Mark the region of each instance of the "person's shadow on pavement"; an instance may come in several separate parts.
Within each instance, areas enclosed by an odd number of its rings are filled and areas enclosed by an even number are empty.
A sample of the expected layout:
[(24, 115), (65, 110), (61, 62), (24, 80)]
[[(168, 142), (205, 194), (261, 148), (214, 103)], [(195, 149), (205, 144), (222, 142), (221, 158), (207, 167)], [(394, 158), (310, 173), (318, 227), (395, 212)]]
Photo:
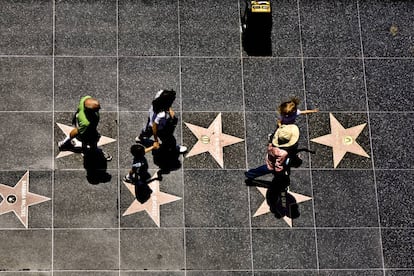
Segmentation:
[(84, 153), (84, 158), (83, 162), (87, 175), (87, 179), (90, 184), (96, 184), (109, 182), (111, 179), (111, 175), (107, 171), (107, 160), (104, 153), (100, 148), (96, 150), (89, 150)]
[(266, 200), (271, 212), (273, 213), (276, 218), (281, 218), (285, 216), (294, 219), (300, 217), (299, 207), (294, 197), (284, 189), (278, 187), (274, 180), (271, 181), (256, 179), (248, 181), (248, 186), (255, 186), (262, 187), (267, 189), (266, 194)]
[(161, 145), (159, 149), (155, 150), (152, 151), (153, 156), (154, 164), (158, 166), (161, 169), (157, 172), (160, 177), (162, 174), (167, 174), (173, 171), (177, 170), (181, 168), (181, 162), (179, 159), (180, 152), (177, 149), (173, 148), (164, 147)]

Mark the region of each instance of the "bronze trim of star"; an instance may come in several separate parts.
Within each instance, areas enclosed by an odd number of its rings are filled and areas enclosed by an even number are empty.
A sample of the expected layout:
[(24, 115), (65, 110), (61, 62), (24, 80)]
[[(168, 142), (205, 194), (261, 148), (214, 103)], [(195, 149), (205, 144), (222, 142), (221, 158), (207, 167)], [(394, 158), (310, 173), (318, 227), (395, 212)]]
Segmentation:
[(0, 215), (7, 214), (5, 213), (13, 212), (18, 218), (23, 225), (28, 229), (28, 222), (29, 212), (28, 208), (33, 205), (39, 204), (43, 202), (51, 200), (50, 198), (29, 192), (29, 171), (27, 171), (14, 187), (9, 186), (4, 184), (0, 184), (0, 196), (3, 200), (0, 204)]
[[(116, 141), (115, 139), (105, 136), (102, 135), (99, 140), (97, 145), (100, 147), (102, 146)], [(60, 123), (56, 123), (65, 135), (65, 136), (69, 136), (70, 132), (74, 129), (74, 127), (66, 125)], [(71, 155), (75, 153), (74, 151), (60, 151), (58, 155), (57, 154), (56, 159), (64, 157)], [(78, 148), (80, 149), (82, 145), (81, 141), (80, 141), (75, 138), (71, 140), (74, 142), (74, 148)]]
[[(265, 214), (270, 213), (270, 208), (266, 201), (266, 196), (267, 188), (260, 187), (256, 187), (265, 199), (264, 201), (256, 211), (254, 215), (252, 216), (255, 217), (260, 216)], [(297, 204), (307, 201), (312, 199), (313, 198), (307, 196), (289, 191), (287, 192), (294, 197), (296, 201)], [(290, 217), (285, 216), (281, 218), (292, 228), (293, 226), (293, 221)]]
[[(141, 203), (135, 198), (134, 200), (128, 208), (121, 216), (125, 216), (140, 212), (145, 210), (146, 212), (158, 227), (160, 227), (160, 206), (169, 203), (176, 201), (182, 198), (169, 194), (160, 191), (160, 184), (159, 180), (151, 180), (159, 178), (156, 172), (151, 179), (149, 185), (152, 191), (151, 196), (145, 203)], [(131, 194), (135, 197), (135, 187), (133, 184), (123, 181), (124, 185), (127, 187)]]
[(331, 133), (326, 135), (311, 139), (312, 142), (318, 143), (327, 146), (332, 147), (333, 158), (334, 164), (334, 168), (336, 168), (347, 152), (348, 152), (365, 157), (370, 158), (370, 157), (360, 145), (356, 141), (357, 138), (362, 131), (365, 127), (366, 123), (345, 129), (337, 119), (330, 112), (330, 119)]
[(185, 122), (185, 124), (198, 139), (196, 143), (189, 152), (186, 156), (186, 158), (197, 155), (202, 153), (209, 152), (218, 164), (224, 169), (224, 164), (223, 147), (227, 146), (244, 141), (245, 140), (237, 137), (222, 133), (222, 116), (220, 112), (211, 124), (210, 124), (208, 128), (205, 128)]

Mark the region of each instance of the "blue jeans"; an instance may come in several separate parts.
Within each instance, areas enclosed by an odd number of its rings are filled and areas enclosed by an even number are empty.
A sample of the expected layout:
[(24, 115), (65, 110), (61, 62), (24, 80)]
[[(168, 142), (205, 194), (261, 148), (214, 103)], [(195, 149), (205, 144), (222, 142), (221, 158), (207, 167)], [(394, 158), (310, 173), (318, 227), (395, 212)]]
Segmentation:
[(258, 167), (257, 168), (248, 170), (245, 174), (246, 177), (250, 179), (253, 179), (264, 175), (273, 173), (273, 170), (269, 170), (267, 167), (267, 165), (263, 165)]

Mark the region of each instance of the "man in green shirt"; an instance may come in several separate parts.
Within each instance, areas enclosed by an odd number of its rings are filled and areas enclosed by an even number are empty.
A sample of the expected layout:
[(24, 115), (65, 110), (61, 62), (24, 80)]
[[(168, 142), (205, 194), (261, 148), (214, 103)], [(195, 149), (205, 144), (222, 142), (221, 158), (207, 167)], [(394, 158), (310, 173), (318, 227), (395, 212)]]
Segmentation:
[[(67, 148), (72, 146), (71, 140), (75, 138), (82, 142), (82, 152), (84, 153), (88, 151), (96, 151), (98, 148), (97, 144), (99, 140), (100, 136), (97, 130), (97, 126), (99, 122), (99, 116), (100, 104), (98, 100), (89, 96), (85, 96), (81, 98), (75, 117), (75, 123), (76, 127), (71, 131), (68, 137), (58, 143), (59, 150), (63, 150)], [(110, 161), (112, 158), (108, 153), (103, 152), (106, 159)]]

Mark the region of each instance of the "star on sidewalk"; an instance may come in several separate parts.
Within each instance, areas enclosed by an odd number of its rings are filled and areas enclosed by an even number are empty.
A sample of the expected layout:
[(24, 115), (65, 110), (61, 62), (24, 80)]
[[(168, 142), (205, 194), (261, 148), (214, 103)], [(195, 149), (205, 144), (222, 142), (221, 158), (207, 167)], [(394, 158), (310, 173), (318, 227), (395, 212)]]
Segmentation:
[[(264, 201), (252, 217), (256, 217), (270, 212), (270, 208), (265, 199)], [(307, 196), (289, 191), (287, 192), (294, 197), (296, 201), (297, 204), (307, 201), (312, 199), (313, 198)], [(256, 187), (262, 195), (266, 198), (266, 196), (267, 188), (260, 187)], [(292, 227), (293, 223), (291, 218), (284, 216), (283, 219), (290, 227)]]
[[(114, 139), (109, 137), (103, 136), (101, 136), (98, 142), (98, 147), (117, 141)], [(69, 134), (74, 128), (74, 127), (58, 123), (56, 123), (65, 135), (65, 136), (69, 136)], [(56, 159), (74, 154), (74, 152), (72, 151), (60, 151), (58, 155), (57, 154)], [(74, 142), (74, 148), (76, 148), (80, 149), (82, 145), (80, 141), (75, 138), (71, 140)]]
[(27, 171), (21, 179), (17, 183), (14, 187), (9, 186), (4, 184), (0, 184), (0, 196), (2, 200), (0, 204), (0, 215), (12, 212), (16, 215), (25, 227), (28, 228), (28, 207), (34, 205), (50, 200), (50, 198), (39, 195), (29, 192), (29, 171)]
[(336, 168), (346, 153), (348, 152), (352, 153), (369, 158), (369, 156), (364, 150), (356, 141), (357, 138), (362, 131), (365, 127), (366, 123), (360, 125), (345, 129), (331, 113), (330, 114), (331, 134), (326, 135), (311, 139), (311, 141), (324, 145), (332, 147), (333, 152), (334, 168)]
[(205, 152), (209, 152), (212, 156), (222, 168), (224, 167), (223, 154), (223, 147), (227, 146), (244, 141), (243, 139), (222, 133), (222, 125), (221, 112), (218, 115), (210, 125), (207, 129), (202, 127), (187, 123), (184, 123), (198, 139), (197, 142), (186, 156), (189, 157), (197, 155)]
[[(123, 214), (123, 216), (130, 215), (135, 213), (140, 212), (145, 210), (158, 227), (160, 227), (160, 206), (169, 203), (176, 201), (181, 199), (181, 198), (167, 193), (161, 192), (159, 188), (160, 184), (159, 180), (154, 180), (148, 185), (152, 190), (152, 194), (148, 201), (142, 204), (135, 199), (128, 208)], [(123, 181), (123, 182), (134, 197), (135, 197), (135, 187), (133, 184)], [(158, 178), (157, 172), (151, 179)]]

